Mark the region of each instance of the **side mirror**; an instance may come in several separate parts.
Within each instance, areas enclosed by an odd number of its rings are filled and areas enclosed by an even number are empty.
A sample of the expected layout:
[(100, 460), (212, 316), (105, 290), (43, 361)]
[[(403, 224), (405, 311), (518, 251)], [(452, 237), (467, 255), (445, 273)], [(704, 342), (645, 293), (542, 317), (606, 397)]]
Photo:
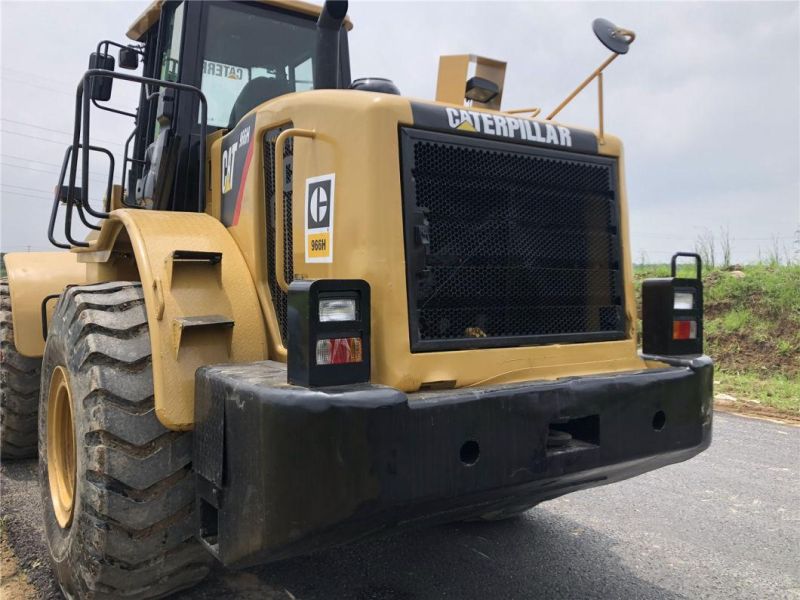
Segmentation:
[[(89, 92), (91, 99), (98, 101), (107, 101), (111, 98), (112, 85), (113, 81), (111, 77), (103, 77), (95, 76), (90, 79)], [(110, 71), (114, 71), (115, 65), (115, 61), (114, 57), (108, 54), (103, 54), (91, 53), (89, 63), (89, 69), (102, 69)]]
[(118, 60), (121, 69), (134, 70), (138, 68), (139, 60), (139, 54), (135, 49), (128, 47), (119, 49)]

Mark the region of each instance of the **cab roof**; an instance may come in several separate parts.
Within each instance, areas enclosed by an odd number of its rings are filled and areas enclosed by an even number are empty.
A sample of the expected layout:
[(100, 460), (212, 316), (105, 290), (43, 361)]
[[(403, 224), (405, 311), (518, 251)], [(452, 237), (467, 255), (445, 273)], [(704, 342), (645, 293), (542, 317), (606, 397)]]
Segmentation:
[[(127, 37), (138, 42), (150, 28), (159, 20), (163, 6), (166, 0), (154, 0), (140, 16), (135, 21), (130, 27), (127, 33)], [(322, 6), (300, 0), (259, 0), (263, 3), (271, 5), (290, 11), (316, 17), (320, 14)], [(352, 29), (353, 25), (347, 16), (344, 25), (348, 31)]]

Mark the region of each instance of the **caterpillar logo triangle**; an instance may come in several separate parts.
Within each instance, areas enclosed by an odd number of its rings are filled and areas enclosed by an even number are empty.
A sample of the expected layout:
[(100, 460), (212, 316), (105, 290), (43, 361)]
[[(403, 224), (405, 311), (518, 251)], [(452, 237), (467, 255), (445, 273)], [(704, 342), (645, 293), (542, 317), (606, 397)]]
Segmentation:
[(475, 128), (469, 121), (465, 119), (455, 128), (457, 129), (467, 131), (476, 132)]

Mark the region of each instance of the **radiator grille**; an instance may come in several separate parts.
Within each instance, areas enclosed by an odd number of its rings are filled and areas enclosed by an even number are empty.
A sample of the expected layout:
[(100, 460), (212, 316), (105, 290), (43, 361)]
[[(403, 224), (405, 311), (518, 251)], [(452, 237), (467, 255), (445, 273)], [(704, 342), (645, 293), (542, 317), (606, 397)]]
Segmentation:
[(625, 330), (614, 159), (476, 139), (465, 136), (405, 129), (401, 131), (406, 250), (412, 351), (621, 339)]
[[(268, 277), (268, 284), (284, 348), (287, 343), (287, 295), (278, 284), (276, 276), (275, 235), (275, 144), (277, 136), (284, 130), (290, 128), (291, 123), (269, 130), (264, 137), (265, 200), (267, 208), (267, 245), (266, 249)], [(284, 275), (286, 282), (291, 282), (294, 278), (293, 266), (292, 213), (292, 161), (293, 145), (292, 138), (288, 138), (284, 147), (284, 233), (283, 237), (285, 264)]]

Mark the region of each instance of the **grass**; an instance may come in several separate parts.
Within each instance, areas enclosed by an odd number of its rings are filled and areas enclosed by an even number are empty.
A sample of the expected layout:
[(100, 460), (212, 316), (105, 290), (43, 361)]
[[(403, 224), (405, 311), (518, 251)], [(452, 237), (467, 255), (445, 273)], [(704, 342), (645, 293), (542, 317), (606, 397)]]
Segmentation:
[(744, 373), (740, 374), (720, 371), (715, 376), (715, 393), (721, 393), (732, 396), (737, 399), (746, 400), (796, 414), (800, 411), (800, 380), (781, 376), (762, 376)]
[[(800, 415), (800, 265), (772, 265), (741, 266), (735, 270), (709, 269), (704, 275), (705, 333), (705, 350), (716, 362), (715, 392)], [(640, 285), (643, 278), (669, 276), (669, 267), (665, 265), (644, 265), (635, 268), (637, 302), (640, 298)]]

